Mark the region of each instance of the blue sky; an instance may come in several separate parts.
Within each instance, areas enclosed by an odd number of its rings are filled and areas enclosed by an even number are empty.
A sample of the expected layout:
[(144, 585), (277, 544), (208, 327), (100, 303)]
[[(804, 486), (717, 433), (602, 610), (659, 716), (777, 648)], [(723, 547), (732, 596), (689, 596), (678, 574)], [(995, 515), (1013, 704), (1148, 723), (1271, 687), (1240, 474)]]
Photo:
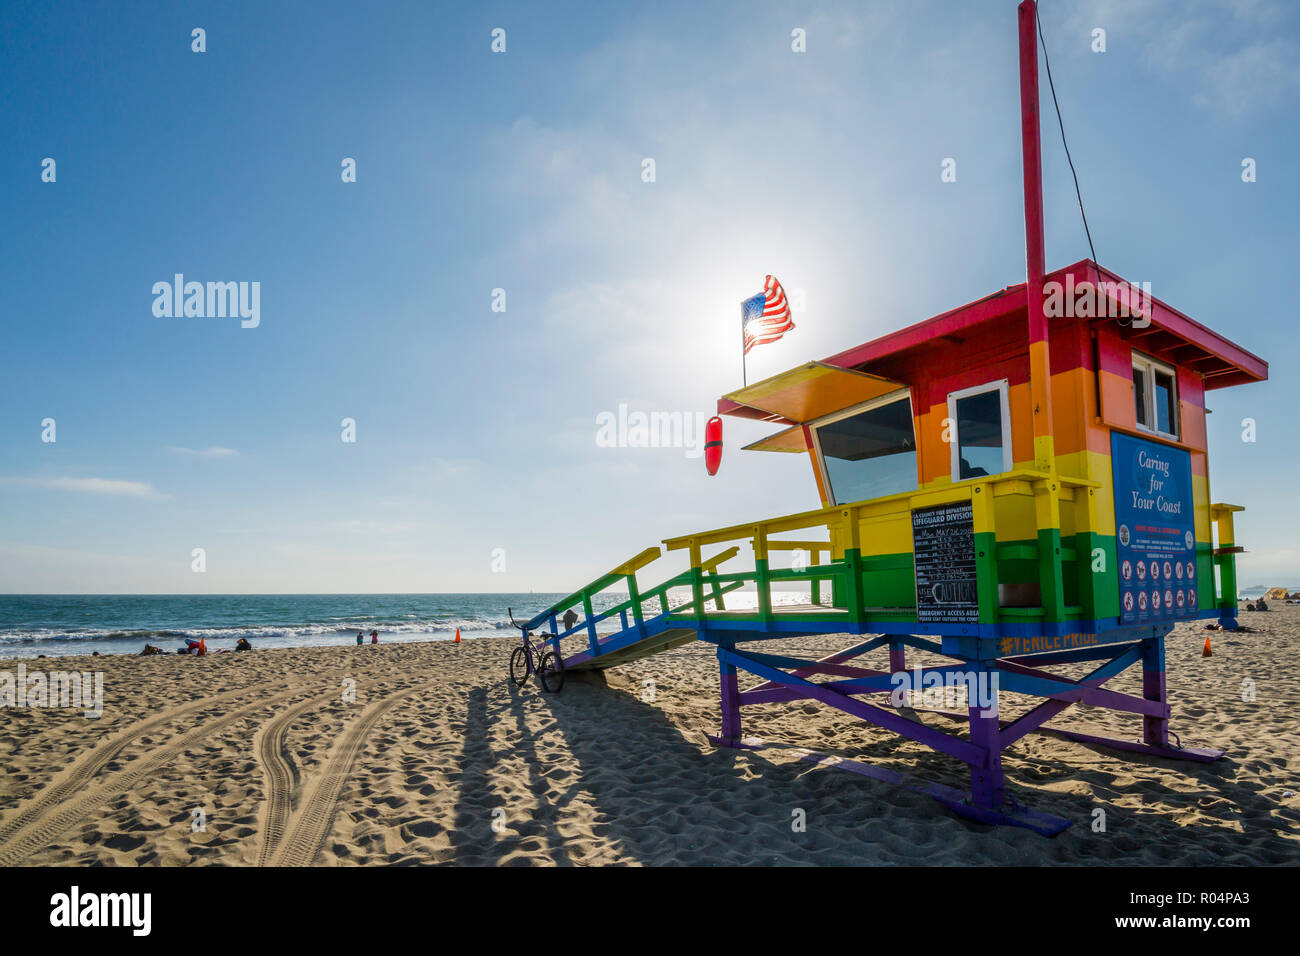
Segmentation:
[[(5, 392), (0, 402), (0, 592), (501, 591), (570, 589), (663, 537), (817, 506), (806, 458), (737, 452), (768, 429), (728, 419), (724, 463), (716, 479), (680, 449), (599, 447), (596, 416), (619, 409), (702, 412), (739, 383), (738, 306), (770, 272), (807, 295), (795, 332), (750, 354), (750, 380), (865, 341), (1024, 279), (1014, 2), (973, 3), (357, 4), (8, 4), (0, 18), (5, 147), (0, 157)], [(1297, 335), (1288, 288), (1296, 263), (1300, 15), (1290, 3), (1228, 1), (1045, 3), (1040, 16), (1099, 261), (1271, 362), (1271, 382), (1210, 394), (1212, 496), (1249, 506), (1238, 522), (1243, 583), (1300, 584), (1294, 493)], [(260, 282), (261, 320), (154, 317), (152, 286), (180, 272), (190, 280)], [(1089, 255), (1049, 99), (1043, 101), (1049, 268)], [(1258, 182), (1241, 182), (1242, 158), (1257, 160)], [(1259, 423), (1256, 443), (1239, 440), (1245, 416)], [(357, 160), (357, 182), (340, 181), (343, 158)], [(357, 442), (340, 441), (342, 418), (356, 420)], [(191, 52), (192, 28), (206, 29), (206, 53)], [(957, 182), (940, 182), (944, 158), (957, 160)], [(791, 52), (792, 29), (806, 30), (807, 53)], [(490, 51), (492, 29), (506, 30), (506, 53)], [(40, 441), (44, 418), (56, 419), (57, 442)], [(57, 182), (41, 182), (43, 158), (56, 160)], [(1106, 53), (1090, 50), (1095, 26), (1106, 29)], [(206, 550), (206, 573), (191, 571), (193, 548)], [(506, 312), (491, 311), (495, 288), (506, 289)], [(644, 158), (655, 159), (655, 183), (641, 181)]]

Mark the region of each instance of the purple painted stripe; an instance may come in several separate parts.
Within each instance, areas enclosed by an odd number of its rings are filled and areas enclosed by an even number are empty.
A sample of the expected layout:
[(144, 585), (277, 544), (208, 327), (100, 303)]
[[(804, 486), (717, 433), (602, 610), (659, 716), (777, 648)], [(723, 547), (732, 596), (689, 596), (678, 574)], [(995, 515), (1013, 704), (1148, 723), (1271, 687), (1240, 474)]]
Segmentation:
[(1098, 736), (1048, 727), (1043, 727), (1040, 732), (1049, 733), (1082, 743), (1096, 744), (1120, 750), (1173, 759), (1189, 760), (1199, 762), (1212, 762), (1224, 756), (1224, 751), (1206, 748), (1184, 748), (1155, 746), (1138, 742)]
[[(747, 706), (756, 704), (785, 702), (804, 699), (808, 699), (809, 695), (805, 692), (794, 688), (782, 687), (771, 682), (767, 682), (761, 686), (766, 689), (755, 689), (743, 692), (738, 696), (741, 706)], [(872, 693), (891, 693), (886, 689), (873, 690), (858, 688), (849, 692), (848, 696), (856, 696)], [(878, 676), (889, 677), (885, 672), (877, 672)], [(836, 684), (829, 683), (821, 686), (837, 687)]]
[[(889, 638), (877, 637), (850, 647), (818, 660), (816, 664), (837, 664), (852, 659), (886, 644)], [(802, 677), (810, 676), (813, 670), (800, 668), (793, 672), (795, 676)], [(751, 689), (751, 691), (767, 690), (779, 686), (768, 682)]]
[(1142, 698), (1096, 687), (1086, 687), (1061, 676), (1004, 662), (999, 668), (999, 689), (1015, 693), (1021, 693), (1120, 711), (1167, 718), (1171, 712), (1169, 706), (1159, 700)]
[[(1009, 825), (1023, 827), (1044, 836), (1055, 836), (1072, 825), (1072, 821), (1024, 808), (996, 810), (990, 810), (973, 806), (964, 792), (942, 784), (918, 782), (898, 771), (861, 762), (856, 760), (814, 752), (800, 747), (791, 747), (805, 760), (826, 768), (842, 770), (931, 797), (958, 815), (992, 825)], [(720, 744), (754, 750), (783, 746), (769, 744), (757, 739), (748, 739), (738, 744), (726, 743)]]
[(983, 764), (984, 751), (964, 740), (912, 721), (898, 714), (864, 703), (832, 689), (788, 674), (750, 659), (744, 654), (719, 647), (718, 657), (745, 670), (780, 684), (803, 689), (811, 697), (845, 712), (971, 764)]
[[(1048, 700), (1005, 727), (1001, 735), (1001, 744), (1004, 749), (1008, 746), (1039, 727), (1058, 713), (1071, 705), (1071, 701)], [(1141, 656), (1141, 646), (1133, 646), (1087, 675), (1078, 682), (1081, 685), (1097, 686), (1117, 675), (1139, 660)]]

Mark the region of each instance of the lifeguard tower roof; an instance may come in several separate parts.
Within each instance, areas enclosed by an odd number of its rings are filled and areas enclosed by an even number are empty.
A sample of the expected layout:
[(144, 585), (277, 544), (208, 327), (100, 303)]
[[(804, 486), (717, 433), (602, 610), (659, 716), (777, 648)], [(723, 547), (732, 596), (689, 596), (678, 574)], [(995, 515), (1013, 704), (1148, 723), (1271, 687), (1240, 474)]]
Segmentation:
[[(910, 383), (912, 369), (953, 349), (990, 340), (989, 327), (1000, 323), (1009, 335), (996, 337), (1025, 343), (1026, 283), (1018, 283), (967, 304), (831, 356), (819, 362), (811, 362), (722, 397), (717, 403), (717, 413), (794, 426), (871, 399)], [(1127, 344), (1199, 374), (1206, 390), (1265, 380), (1269, 371), (1267, 362), (1152, 295), (1146, 313), (1139, 321), (1117, 322), (1113, 316), (1120, 306), (1130, 306), (1130, 291), (1138, 288), (1088, 258), (1047, 275), (1045, 281), (1075, 290), (1090, 282), (1101, 291), (1110, 307), (1106, 314), (1085, 318), (1088, 326), (1104, 325)], [(748, 447), (752, 450), (805, 451), (803, 436), (796, 431), (780, 433)], [(1097, 354), (1077, 354), (1057, 346), (1052, 357), (1052, 372), (1073, 367), (1098, 368)]]

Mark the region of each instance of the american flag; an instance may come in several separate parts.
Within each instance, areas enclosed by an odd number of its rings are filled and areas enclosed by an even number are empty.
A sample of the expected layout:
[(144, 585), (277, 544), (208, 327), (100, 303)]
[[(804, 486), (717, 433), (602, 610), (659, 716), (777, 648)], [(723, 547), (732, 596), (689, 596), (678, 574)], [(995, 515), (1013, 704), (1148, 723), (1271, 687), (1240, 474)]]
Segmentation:
[(742, 302), (742, 322), (744, 341), (744, 355), (748, 353), (754, 346), (773, 342), (781, 338), (786, 332), (795, 328), (786, 295), (783, 288), (775, 277), (768, 275), (765, 280), (764, 291)]

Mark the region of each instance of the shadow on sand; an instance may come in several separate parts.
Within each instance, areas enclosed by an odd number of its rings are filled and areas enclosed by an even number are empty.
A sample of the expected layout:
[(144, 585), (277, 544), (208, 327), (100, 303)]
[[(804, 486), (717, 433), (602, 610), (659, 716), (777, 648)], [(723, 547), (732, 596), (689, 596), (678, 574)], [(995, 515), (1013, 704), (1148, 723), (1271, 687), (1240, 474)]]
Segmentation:
[[(561, 695), (544, 695), (546, 726), (529, 731), (525, 703), (541, 693), (530, 684), (520, 691), (507, 682), (470, 692), (462, 761), (463, 773), (452, 839), (456, 862), (491, 866), (517, 853), (521, 839), (533, 840), (532, 855), (562, 866), (575, 863), (573, 848), (556, 826), (579, 794), (597, 810), (596, 836), (616, 848), (619, 862), (665, 865), (858, 865), (875, 863), (964, 864), (1116, 862), (1281, 862), (1294, 859), (1281, 835), (1292, 828), (1275, 802), (1236, 778), (1236, 765), (1230, 756), (1208, 765), (1110, 752), (1107, 748), (1056, 741), (1074, 752), (1104, 759), (1087, 766), (1025, 753), (1024, 743), (1008, 752), (1007, 792), (1017, 804), (1076, 821), (1068, 831), (1051, 840), (1018, 828), (982, 826), (959, 819), (929, 798), (902, 788), (802, 761), (783, 748), (749, 751), (714, 748), (700, 732), (685, 731), (656, 706), (595, 676), (572, 674)], [(915, 782), (935, 782), (966, 790), (970, 780), (964, 764), (845, 716), (830, 740), (788, 732), (798, 704), (746, 708), (746, 731), (778, 743), (849, 757), (907, 774)], [(526, 787), (542, 804), (532, 819), (512, 826), (517, 838), (492, 835), (482, 808), (504, 806), (491, 781), (499, 756), (490, 745), (494, 729), (509, 731), (518, 742), (509, 752), (527, 768)], [(577, 763), (576, 781), (552, 796), (551, 763), (538, 744), (551, 733), (560, 736), (548, 744)], [(1143, 767), (1167, 769), (1188, 783), (1175, 791)], [(1049, 789), (1053, 784), (1085, 779), (1088, 794)], [(1107, 810), (1107, 832), (1093, 832), (1094, 809)], [(953, 731), (946, 718), (927, 715), (926, 722)], [(1118, 805), (1141, 803), (1141, 812)]]

